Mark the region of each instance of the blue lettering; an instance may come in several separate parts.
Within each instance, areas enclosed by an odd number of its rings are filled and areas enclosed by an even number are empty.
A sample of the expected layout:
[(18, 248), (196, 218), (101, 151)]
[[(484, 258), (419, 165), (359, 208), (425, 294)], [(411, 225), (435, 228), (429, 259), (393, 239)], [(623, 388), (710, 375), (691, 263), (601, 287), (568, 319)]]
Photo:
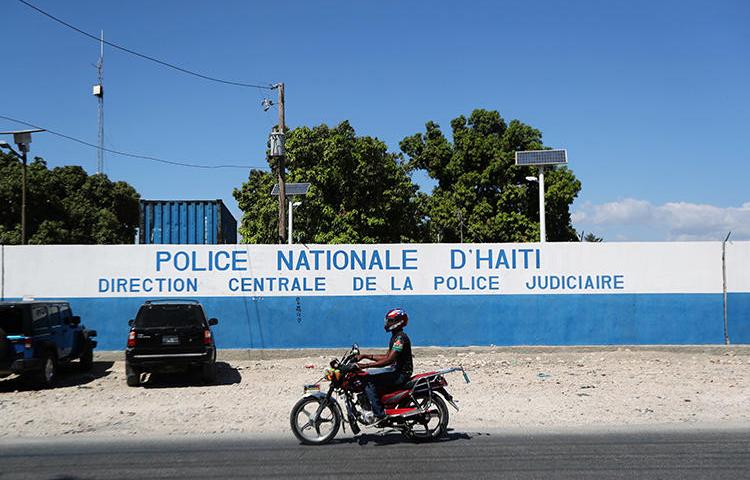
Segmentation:
[(212, 264), (213, 252), (211, 251), (208, 252), (208, 267), (204, 267), (202, 268), (198, 266), (197, 252), (193, 251), (191, 254), (191, 271), (205, 271), (210, 268)]
[[(495, 265), (494, 269), (500, 268), (500, 266), (504, 266), (507, 269), (511, 268), (508, 262), (507, 255), (504, 249), (500, 249), (499, 252), (497, 261)], [(513, 256), (515, 260), (515, 253)]]
[(487, 268), (492, 268), (492, 250), (488, 250), (488, 256), (486, 257), (482, 257), (481, 255), (481, 251), (477, 248), (476, 255), (476, 267), (477, 269), (481, 269), (481, 263), (483, 262), (487, 262)]
[[(190, 258), (187, 252), (181, 251), (175, 254), (173, 263), (175, 268), (179, 271), (184, 271), (188, 269), (190, 265)], [(180, 259), (184, 259), (184, 263), (181, 267), (180, 263)]]
[(171, 258), (171, 253), (167, 251), (157, 251), (156, 254), (156, 271), (161, 271), (161, 264), (165, 262), (168, 262)]
[[(247, 265), (249, 262), (248, 255), (248, 251), (234, 250), (232, 253), (232, 271), (245, 271), (248, 269)], [(225, 270), (218, 267), (218, 264), (217, 267), (220, 270)]]
[(365, 260), (366, 256), (366, 252), (361, 250), (361, 256), (358, 256), (358, 252), (351, 250), (351, 267), (353, 271), (355, 268), (355, 264), (359, 266), (360, 269), (365, 270), (366, 268), (366, 264)]
[(285, 252), (288, 253), (288, 257), (285, 256), (283, 251), (277, 251), (277, 270), (282, 270), (282, 261), (286, 267), (286, 269), (291, 270), (293, 269), (293, 251)]
[(378, 269), (382, 270), (383, 268), (382, 260), (381, 260), (379, 252), (375, 250), (372, 255), (369, 267), (370, 271), (371, 269), (372, 271), (377, 263)]
[[(402, 262), (404, 270), (416, 270), (417, 266), (416, 264), (418, 259), (416, 255), (418, 250), (412, 249), (407, 250), (402, 250)], [(413, 262), (415, 265), (408, 265)], [(414, 254), (414, 257), (410, 256), (410, 254)]]
[[(348, 266), (348, 257), (347, 252), (340, 250), (333, 253), (333, 264), (335, 268), (339, 270), (345, 270)], [(338, 262), (337, 259), (341, 259), (343, 255), (343, 263)]]
[[(451, 249), (451, 269), (460, 269), (464, 267), (466, 263), (466, 257), (465, 253), (461, 250), (455, 249)], [(438, 277), (441, 278), (443, 277)]]

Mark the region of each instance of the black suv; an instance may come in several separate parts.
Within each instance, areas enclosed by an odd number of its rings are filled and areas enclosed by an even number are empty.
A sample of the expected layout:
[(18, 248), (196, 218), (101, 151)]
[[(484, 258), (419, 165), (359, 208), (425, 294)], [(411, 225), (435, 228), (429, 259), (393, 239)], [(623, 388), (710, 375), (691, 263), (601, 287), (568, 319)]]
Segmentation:
[(12, 374), (16, 374), (33, 379), (43, 386), (49, 387), (55, 383), (58, 366), (76, 359), (80, 360), (80, 369), (91, 370), (93, 363), (93, 350), (96, 346), (96, 331), (86, 329), (81, 323), (80, 317), (74, 316), (68, 303), (59, 301), (22, 301), (18, 302), (0, 302), (0, 378)]
[(141, 374), (145, 372), (162, 372), (180, 370), (200, 369), (205, 383), (216, 383), (216, 350), (213, 336), (210, 327), (218, 324), (218, 319), (212, 318), (207, 321), (202, 305), (198, 301), (186, 300), (162, 300), (160, 301), (146, 301), (140, 308), (135, 319), (129, 321), (130, 329), (127, 342), (126, 355), (126, 378), (128, 386), (139, 386), (141, 379)]

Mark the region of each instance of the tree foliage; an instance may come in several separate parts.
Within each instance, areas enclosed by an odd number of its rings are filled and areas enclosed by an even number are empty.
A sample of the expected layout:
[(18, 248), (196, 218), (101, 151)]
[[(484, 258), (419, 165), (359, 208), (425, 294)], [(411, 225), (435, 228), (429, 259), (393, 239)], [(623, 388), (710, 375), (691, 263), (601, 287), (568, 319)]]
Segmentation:
[[(80, 166), (67, 166), (48, 169), (45, 161), (37, 157), (27, 167), (27, 238), (29, 244), (113, 244), (132, 243), (139, 217), (138, 194), (133, 187), (123, 181), (113, 182), (105, 175), (99, 174), (89, 176)], [(0, 206), (0, 244), (21, 244), (21, 210), (22, 164), (15, 156), (0, 153)]]
[(603, 240), (603, 238), (599, 237), (592, 233), (588, 233), (583, 237), (582, 241), (587, 242), (592, 242), (596, 243), (604, 241)]
[[(535, 150), (544, 148), (540, 131), (517, 120), (506, 123), (498, 112), (477, 109), (468, 118), (460, 116), (451, 122), (452, 142), (442, 133), (439, 125), (428, 121), (424, 132), (407, 137), (400, 143), (401, 151), (409, 157), (408, 168), (425, 170), (437, 183), (431, 195), (423, 200), (428, 237), (422, 241), (455, 242), (462, 241), (471, 242), (522, 242), (537, 241), (539, 237), (539, 225), (538, 184), (528, 182), (524, 177), (537, 174), (536, 168), (514, 166), (514, 152), (518, 150)], [(551, 241), (577, 241), (576, 233), (571, 224), (569, 207), (582, 186), (570, 170), (564, 167), (545, 170), (545, 204), (547, 239)]]
[[(421, 241), (420, 229), (422, 224), (419, 212), (418, 187), (412, 183), (407, 169), (396, 154), (389, 153), (385, 144), (376, 138), (356, 135), (355, 131), (347, 121), (333, 128), (323, 125), (312, 128), (300, 127), (286, 133), (286, 182), (311, 182), (311, 187), (301, 204), (294, 212), (294, 243), (391, 243)], [(275, 173), (253, 170), (241, 188), (234, 190), (234, 196), (244, 214), (240, 228), (244, 243), (276, 243), (278, 228), (278, 198), (269, 195), (276, 180)]]
[[(451, 122), (452, 138), (448, 139), (435, 122), (428, 122), (424, 132), (404, 138), (399, 145), (409, 161), (404, 162), (400, 154), (389, 153), (384, 143), (372, 137), (358, 137), (347, 121), (337, 126), (301, 127), (288, 132), (286, 143), (288, 182), (311, 182), (311, 190), (295, 213), (294, 229), (296, 242), (315, 243), (432, 242), (522, 242), (539, 241), (539, 184), (528, 182), (525, 177), (538, 174), (536, 168), (514, 166), (514, 151), (544, 149), (540, 131), (517, 120), (506, 123), (498, 112), (479, 109), (468, 117), (460, 116)], [(278, 198), (269, 196), (276, 179), (273, 173), (254, 170), (240, 189), (235, 189), (234, 195), (244, 213), (240, 231), (246, 243), (275, 243), (278, 229)], [(582, 186), (568, 168), (545, 169), (545, 190), (547, 239), (551, 241), (577, 241), (578, 237), (571, 224), (569, 208)], [(415, 170), (424, 170), (437, 183), (431, 194), (420, 193), (410, 177)]]

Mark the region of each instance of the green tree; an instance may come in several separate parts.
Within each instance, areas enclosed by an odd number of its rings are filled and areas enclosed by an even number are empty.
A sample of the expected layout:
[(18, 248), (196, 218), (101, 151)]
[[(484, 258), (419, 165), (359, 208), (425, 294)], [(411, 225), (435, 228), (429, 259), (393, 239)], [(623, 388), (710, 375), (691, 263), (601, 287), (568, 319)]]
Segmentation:
[[(113, 244), (132, 243), (139, 217), (138, 194), (133, 187), (123, 181), (113, 182), (103, 174), (89, 175), (79, 166), (67, 166), (48, 169), (45, 161), (37, 156), (28, 166), (27, 221), (28, 244)], [(21, 235), (20, 219), (21, 215), (21, 184), (22, 166), (20, 161), (12, 155), (0, 154), (0, 204), (5, 206), (0, 212), (0, 244), (19, 244)]]
[[(332, 128), (322, 124), (313, 128), (299, 127), (286, 133), (286, 150), (287, 182), (311, 182), (311, 188), (294, 213), (294, 242), (317, 243), (387, 243), (421, 241), (418, 189), (411, 180), (407, 169), (396, 154), (389, 153), (385, 144), (376, 138), (356, 135), (355, 131), (347, 121)], [(277, 177), (271, 172), (253, 170), (242, 187), (233, 191), (243, 213), (240, 230), (245, 243), (276, 243), (278, 228), (278, 199), (269, 195)]]
[[(424, 133), (418, 133), (403, 139), (400, 145), (402, 152), (409, 157), (408, 168), (425, 170), (437, 183), (431, 195), (422, 199), (429, 241), (458, 242), (462, 238), (468, 242), (522, 242), (537, 241), (539, 237), (538, 185), (525, 180), (526, 176), (537, 174), (536, 168), (518, 167), (514, 165), (514, 151), (544, 149), (541, 132), (514, 119), (507, 125), (498, 112), (477, 109), (468, 117), (460, 116), (452, 121), (452, 142), (448, 140), (436, 123), (428, 122)], [(551, 241), (576, 241), (578, 236), (571, 224), (569, 207), (582, 186), (571, 171), (563, 166), (545, 171), (545, 194), (547, 239)]]
[(582, 241), (587, 242), (602, 242), (603, 238), (597, 236), (592, 233), (588, 233), (584, 235)]

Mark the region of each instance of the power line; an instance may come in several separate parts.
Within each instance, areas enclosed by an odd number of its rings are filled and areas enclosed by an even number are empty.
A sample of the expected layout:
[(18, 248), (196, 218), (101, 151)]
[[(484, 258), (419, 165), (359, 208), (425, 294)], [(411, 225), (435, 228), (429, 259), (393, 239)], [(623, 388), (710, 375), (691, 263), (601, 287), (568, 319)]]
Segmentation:
[[(112, 42), (104, 40), (103, 42), (107, 45), (125, 52), (136, 56), (193, 76), (218, 83), (242, 87), (265, 89), (271, 90), (273, 86), (255, 84), (226, 80), (201, 74), (138, 52)], [(68, 23), (60, 19), (32, 4), (24, 0), (18, 0), (19, 2), (66, 27), (94, 40), (100, 43), (100, 38)]]
[[(68, 135), (45, 128), (47, 133), (67, 139), (92, 148), (100, 149), (106, 152), (122, 156), (133, 158), (149, 160), (171, 165), (194, 168), (207, 169), (235, 168), (240, 169), (266, 169), (270, 167), (264, 166), (234, 165), (230, 164), (218, 165), (214, 165), (196, 164), (172, 161), (157, 157), (152, 156), (129, 153), (102, 147)], [(43, 129), (34, 124), (6, 116), (0, 115), (0, 119), (6, 120), (33, 128)]]

